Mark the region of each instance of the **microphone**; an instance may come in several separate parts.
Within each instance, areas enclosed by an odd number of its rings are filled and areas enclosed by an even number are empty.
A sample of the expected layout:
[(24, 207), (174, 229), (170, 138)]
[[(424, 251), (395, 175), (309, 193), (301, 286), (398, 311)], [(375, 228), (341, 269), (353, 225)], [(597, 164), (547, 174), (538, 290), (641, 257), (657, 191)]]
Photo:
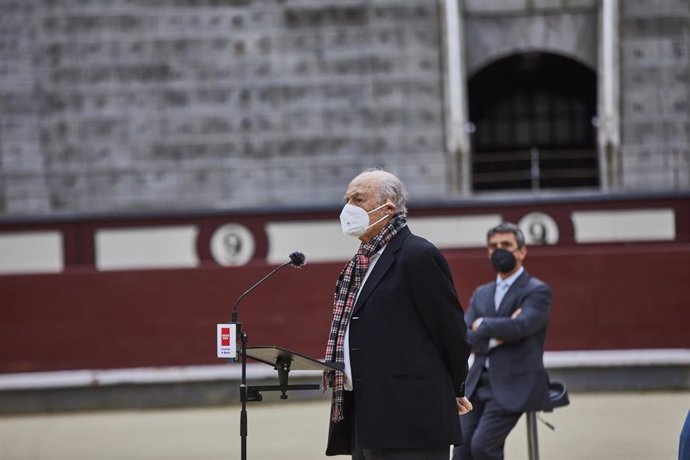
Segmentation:
[(289, 256), (289, 264), (293, 265), (294, 267), (298, 268), (306, 264), (306, 258), (304, 254), (296, 251), (296, 252), (291, 253)]
[(231, 323), (237, 323), (237, 311), (239, 303), (251, 292), (262, 283), (278, 271), (288, 265), (291, 265), (296, 268), (300, 268), (306, 264), (306, 258), (303, 253), (296, 251), (289, 255), (289, 260), (281, 265), (277, 267), (257, 282), (241, 295), (236, 301), (233, 306)]

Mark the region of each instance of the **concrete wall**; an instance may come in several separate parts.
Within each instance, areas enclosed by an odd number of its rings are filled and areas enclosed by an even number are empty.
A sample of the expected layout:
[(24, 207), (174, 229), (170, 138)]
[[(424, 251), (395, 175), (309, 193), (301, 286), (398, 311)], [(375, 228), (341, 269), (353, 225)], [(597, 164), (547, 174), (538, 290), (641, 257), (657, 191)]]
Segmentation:
[(468, 0), (463, 3), (466, 28), (466, 64), (469, 77), (491, 62), (513, 54), (528, 52), (549, 52), (565, 56), (577, 60), (593, 69), (597, 68), (598, 27), (597, 18), (597, 3), (593, 0), (572, 1), (558, 0), (530, 1), (526, 0), (496, 1)]
[(244, 1), (184, 0), (169, 1), (93, 0), (1, 0), (0, 5), (0, 128), (3, 136), (0, 145), (0, 214), (107, 211), (127, 209), (175, 209), (339, 202), (348, 180), (363, 168), (378, 165), (393, 169), (406, 177), (410, 189), (419, 197), (443, 197), (447, 188), (443, 136), (440, 48), (437, 3), (424, 0), (332, 1)]
[[(452, 163), (444, 147), (444, 99), (441, 0), (290, 0), (280, 1), (258, 0), (0, 0), (0, 215), (17, 215), (265, 206), (334, 204), (340, 201), (345, 183), (364, 167), (383, 166), (394, 170), (407, 182), (412, 196), (421, 199), (458, 198), (462, 185), (453, 182)], [(683, 0), (620, 0), (620, 58), (622, 142), (619, 179), (610, 190), (687, 190), (690, 186), (690, 115), (688, 77), (690, 70), (690, 6)], [(468, 76), (494, 60), (513, 53), (546, 51), (565, 55), (597, 69), (599, 49), (599, 3), (594, 0), (465, 0), (461, 6), (465, 28), (465, 58)]]
[(628, 190), (651, 189), (687, 189), (690, 185), (690, 40), (690, 3), (679, 0), (650, 0), (646, 1), (621, 1), (620, 33), (621, 37), (621, 81), (622, 101), (621, 106), (622, 140), (622, 187)]

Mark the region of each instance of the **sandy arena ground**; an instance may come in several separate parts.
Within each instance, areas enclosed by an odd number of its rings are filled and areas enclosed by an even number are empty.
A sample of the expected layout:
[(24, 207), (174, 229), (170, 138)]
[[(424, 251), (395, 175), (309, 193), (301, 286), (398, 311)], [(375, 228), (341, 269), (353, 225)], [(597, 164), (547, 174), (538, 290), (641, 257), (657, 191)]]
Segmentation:
[[(98, 459), (223, 460), (240, 458), (239, 405), (219, 408), (163, 410), (120, 411), (11, 416), (0, 417), (0, 460), (93, 460)], [(541, 460), (583, 460), (590, 459), (613, 460), (676, 460), (680, 431), (690, 407), (690, 392), (665, 392), (661, 393), (576, 393), (570, 395), (571, 405), (551, 413), (542, 414), (542, 418), (556, 426), (555, 432), (539, 422), (539, 446)], [(326, 458), (324, 454), (329, 409), (328, 400), (250, 403), (248, 407), (249, 430), (248, 437), (248, 460), (306, 460)], [(509, 437), (506, 448), (506, 460), (528, 459), (524, 417)]]

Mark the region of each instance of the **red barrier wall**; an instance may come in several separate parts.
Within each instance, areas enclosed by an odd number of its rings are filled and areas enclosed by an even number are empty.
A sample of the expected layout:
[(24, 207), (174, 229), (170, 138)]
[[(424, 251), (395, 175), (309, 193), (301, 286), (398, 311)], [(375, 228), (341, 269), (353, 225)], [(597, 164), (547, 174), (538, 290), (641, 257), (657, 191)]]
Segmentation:
[[(210, 364), (220, 363), (215, 356), (215, 323), (228, 321), (233, 301), (272, 267), (256, 263), (234, 269), (208, 265), (193, 269), (97, 272), (90, 269), (70, 269), (61, 274), (0, 276), (0, 372), (16, 372)], [(592, 245), (585, 247), (531, 247), (525, 264), (528, 270), (554, 287), (553, 313), (547, 343), (548, 350), (574, 350), (690, 347), (690, 307), (690, 243), (662, 243), (608, 246)], [(310, 264), (298, 270), (287, 266), (243, 301), (238, 314), (249, 334), (250, 345), (275, 344), (320, 358), (323, 353), (330, 320), (333, 287), (342, 263)], [(483, 249), (445, 251), (452, 268), (461, 301), (465, 306), (474, 287), (494, 277)]]

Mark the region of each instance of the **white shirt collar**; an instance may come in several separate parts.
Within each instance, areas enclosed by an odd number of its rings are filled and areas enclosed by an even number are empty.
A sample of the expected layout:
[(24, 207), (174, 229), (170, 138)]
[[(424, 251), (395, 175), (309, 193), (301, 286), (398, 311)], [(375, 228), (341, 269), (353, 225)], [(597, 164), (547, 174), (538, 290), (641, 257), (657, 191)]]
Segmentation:
[(502, 283), (504, 284), (509, 288), (514, 282), (524, 271), (524, 267), (522, 266), (521, 266), (518, 271), (511, 275), (507, 278), (505, 279), (501, 279), (500, 274), (497, 274), (496, 283), (497, 285)]

